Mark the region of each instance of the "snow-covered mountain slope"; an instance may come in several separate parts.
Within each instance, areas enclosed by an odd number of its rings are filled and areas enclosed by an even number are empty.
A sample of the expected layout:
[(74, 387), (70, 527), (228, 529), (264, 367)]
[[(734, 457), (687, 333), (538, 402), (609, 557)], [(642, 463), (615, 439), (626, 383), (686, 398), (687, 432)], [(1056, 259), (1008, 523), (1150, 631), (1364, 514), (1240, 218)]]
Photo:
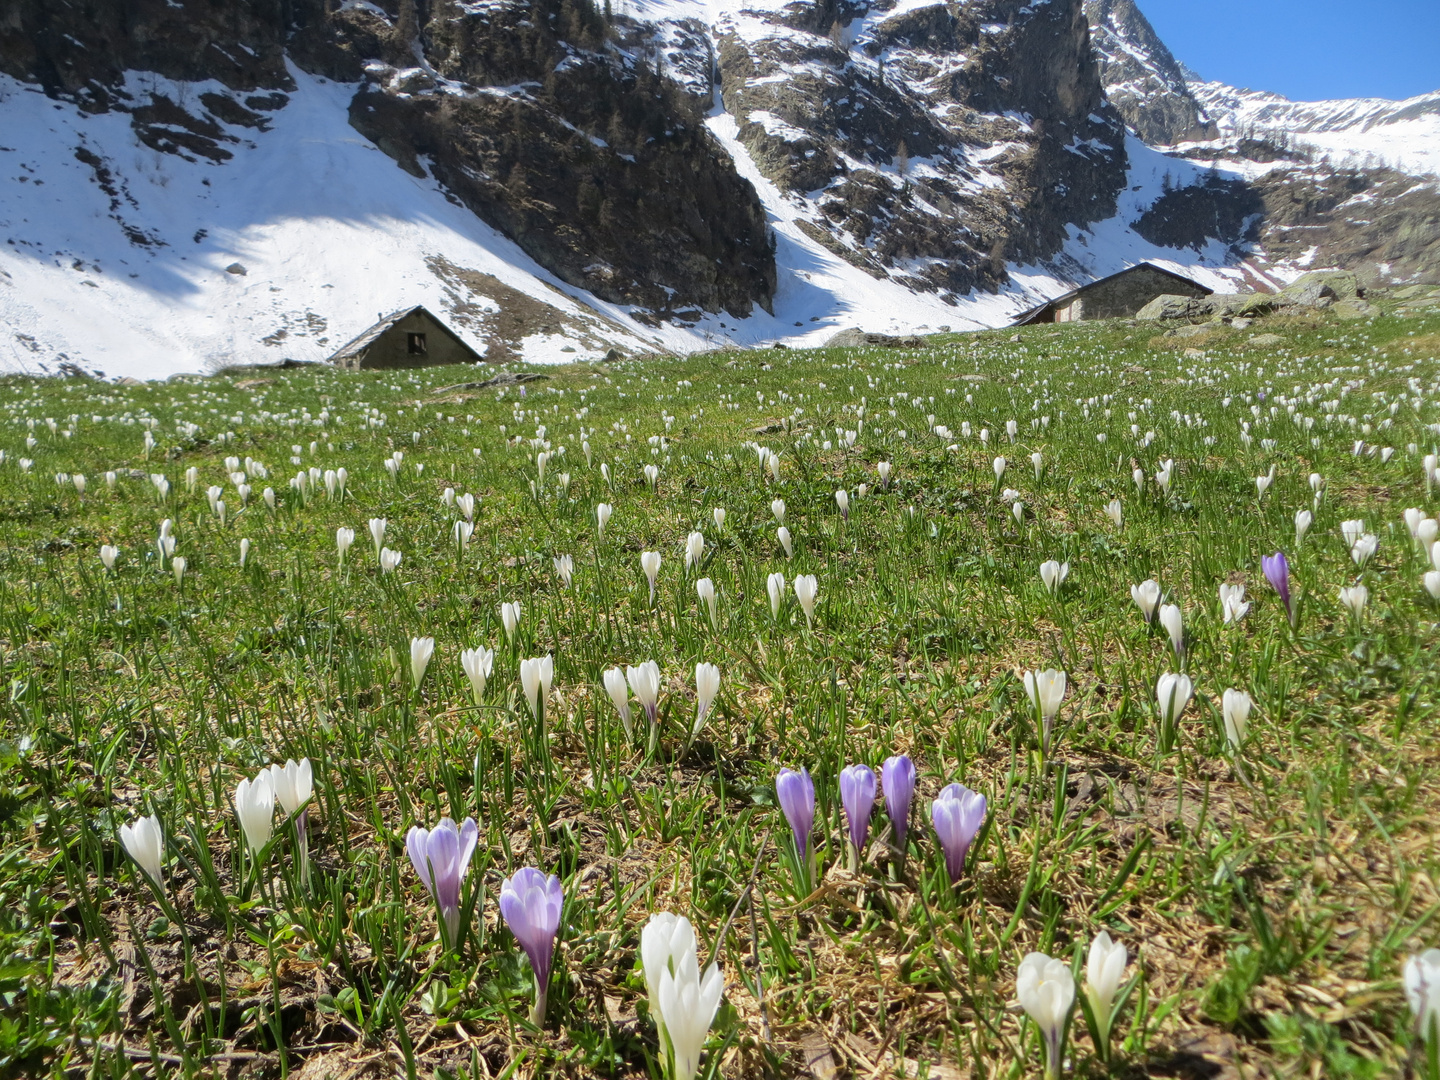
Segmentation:
[(1415, 175), (1440, 176), (1440, 91), (1400, 101), (1365, 98), (1296, 103), (1276, 94), (1238, 89), (1216, 82), (1193, 82), (1189, 88), (1216, 123), (1222, 140), (1257, 139), (1283, 142), (1287, 147), (1306, 152), (1312, 159), (1343, 167), (1385, 167)]
[[(557, 6), (550, 31), (528, 25), (517, 0), (429, 5), (430, 24), (406, 45), (406, 3), (315, 7), (288, 40), (267, 23), (204, 22), (172, 0), (146, 8), (146, 34), (126, 37), (103, 20), (52, 26), (37, 42), (71, 41), (62, 57), (32, 77), (24, 51), (0, 58), (25, 78), (0, 78), (0, 367), (154, 378), (226, 364), (319, 359), (387, 311), (418, 302), (433, 308), (492, 360), (568, 361), (605, 352), (822, 342), (840, 328), (903, 331), (999, 325), (1051, 294), (1145, 258), (1170, 263), (1224, 290), (1237, 287), (1233, 250), (1207, 240), (1177, 250), (1146, 241), (1130, 226), (1164, 188), (1157, 156), (1124, 135), (1101, 95), (1078, 1), (969, 0), (949, 7), (908, 0), (813, 5), (767, 0), (630, 0), (609, 26), (561, 24), (599, 10)], [(238, 72), (205, 59), (220, 43), (255, 64)], [(25, 18), (70, 19), (71, 11), (34, 2)], [(1171, 162), (1169, 183), (1198, 181), (1201, 168)], [(525, 80), (547, 48), (545, 83)], [(217, 70), (209, 80), (174, 75), (196, 67)]]
[(1101, 66), (1101, 76), (1108, 97), (1134, 131), (1148, 144), (1161, 145), (1216, 136), (1216, 128), (1188, 87), (1184, 71), (1133, 0), (1085, 0), (1085, 11), (1090, 27), (1091, 42)]

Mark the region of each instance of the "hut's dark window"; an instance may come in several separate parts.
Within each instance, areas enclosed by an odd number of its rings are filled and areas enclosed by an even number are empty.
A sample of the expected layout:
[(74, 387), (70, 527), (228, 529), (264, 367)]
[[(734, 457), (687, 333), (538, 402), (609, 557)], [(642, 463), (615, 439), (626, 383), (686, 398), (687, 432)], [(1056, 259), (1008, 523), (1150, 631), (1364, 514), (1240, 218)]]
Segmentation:
[(426, 355), (427, 351), (426, 346), (426, 335), (423, 333), (407, 333), (408, 355)]

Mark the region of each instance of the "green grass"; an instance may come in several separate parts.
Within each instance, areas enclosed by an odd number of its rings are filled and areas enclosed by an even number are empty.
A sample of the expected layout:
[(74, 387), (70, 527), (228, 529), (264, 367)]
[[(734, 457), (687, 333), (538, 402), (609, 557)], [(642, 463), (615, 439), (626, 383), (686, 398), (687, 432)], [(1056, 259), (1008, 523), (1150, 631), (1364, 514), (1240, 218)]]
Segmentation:
[[(1440, 508), (1420, 469), (1436, 443), (1439, 318), (1359, 323), (1270, 320), (1286, 344), (1258, 349), (1236, 332), (1187, 354), (1122, 323), (935, 338), (925, 350), (751, 352), (554, 369), (521, 391), (448, 391), (465, 373), (250, 372), (142, 386), (8, 379), (0, 429), (0, 630), (6, 690), (0, 714), (0, 1070), (11, 1076), (287, 1075), (314, 1058), (377, 1076), (659, 1076), (658, 1048), (636, 962), (640, 926), (656, 910), (686, 913), (727, 979), (701, 1075), (798, 1077), (826, 1046), (841, 1075), (1038, 1076), (1043, 1040), (1015, 1003), (1016, 966), (1029, 950), (1076, 960), (1101, 928), (1126, 945), (1138, 983), (1114, 1024), (1115, 1075), (1203, 1075), (1205, 1058), (1280, 1076), (1395, 1076), (1418, 1051), (1398, 978), (1401, 963), (1437, 940), (1437, 611), (1401, 511)], [(904, 865), (879, 844), (847, 875), (837, 773), (907, 751), (921, 780)], [(243, 874), (234, 784), (271, 763), (304, 756), (315, 768), (308, 889), (297, 874), (292, 833), (280, 826), (258, 874)], [(525, 864), (560, 875), (567, 899), (544, 1030), (528, 1025), (532, 977), (497, 912), (499, 880)], [(405, 857), (405, 830), (450, 815), (480, 823), (458, 954), (439, 949), (436, 912)], [(1128, 588), (1150, 576), (1183, 611), (1195, 697), (1170, 740), (1157, 725), (1156, 677), (1180, 666), (1163, 631), (1143, 623)], [(805, 897), (786, 868), (774, 774), (804, 765), (815, 779), (820, 884)], [(929, 801), (951, 780), (985, 793), (989, 816), (960, 887), (951, 888), (929, 822)], [(628, 740), (600, 682), (606, 668), (654, 659), (662, 670), (659, 741)], [(168, 915), (116, 841), (117, 827), (153, 811), (165, 830)], [(1043, 761), (1019, 673), (1062, 667), (1070, 682), (1049, 759)], [(519, 697), (519, 659), (549, 654), (556, 669), (543, 732)], [(820, 598), (810, 628), (792, 594), (772, 620), (766, 576), (815, 574)], [(686, 752), (697, 661), (719, 664), (723, 687), (705, 728)], [(1293, 629), (1258, 567), (1276, 548), (1286, 550), (1302, 608)], [(1247, 742), (1232, 754), (1219, 713), (1230, 686), (1255, 698)], [(478, 706), (459, 666), (462, 648), (493, 646), (496, 667)], [(457, 553), (444, 488), (476, 495), (475, 537)], [(292, 489), (288, 478), (308, 468), (349, 470), (344, 499)], [(1357, 572), (1339, 530), (1354, 517), (1380, 538), (1377, 556)], [(1077, 1009), (1068, 1054), (1070, 1072), (1105, 1075)], [(1218, 585), (1243, 580), (1253, 608), (1239, 625), (1221, 625)], [(267, 466), (244, 509), (222, 461), (231, 455)], [(380, 575), (365, 522), (384, 516), (400, 569)], [(179, 583), (153, 544), (168, 517), (188, 569)], [(427, 634), (438, 643), (422, 685), (411, 685), (408, 641)], [(1294, 511), (1313, 505), (1309, 473), (1326, 478), (1310, 535), (1295, 548)], [(1363, 621), (1347, 617), (1336, 594), (1359, 579), (1372, 594)], [(1071, 563), (1058, 597), (1047, 595), (1037, 569), (1048, 558)], [(773, 498), (784, 499), (794, 559), (776, 542)], [(718, 626), (696, 599), (698, 575), (717, 585)], [(664, 555), (653, 608), (639, 555)], [(707, 538), (699, 570), (682, 568), (686, 534)], [(515, 643), (506, 643), (499, 603), (523, 605)], [(333, 538), (340, 525), (357, 531), (342, 571)], [(780, 454), (779, 480), (768, 477), (751, 442)], [(562, 588), (551, 559), (574, 556), (574, 584)], [(1176, 462), (1168, 495), (1152, 479), (1164, 458)], [(534, 438), (555, 452), (538, 483)], [(1253, 480), (1274, 464), (1277, 479), (1261, 501)], [(113, 574), (100, 565), (102, 543), (121, 549)], [(1123, 501), (1123, 528), (1104, 517), (1111, 498)], [(204, 491), (224, 487), (223, 525)], [(595, 504), (615, 511), (597, 540)], [(1355, 439), (1395, 455), (1353, 455)]]

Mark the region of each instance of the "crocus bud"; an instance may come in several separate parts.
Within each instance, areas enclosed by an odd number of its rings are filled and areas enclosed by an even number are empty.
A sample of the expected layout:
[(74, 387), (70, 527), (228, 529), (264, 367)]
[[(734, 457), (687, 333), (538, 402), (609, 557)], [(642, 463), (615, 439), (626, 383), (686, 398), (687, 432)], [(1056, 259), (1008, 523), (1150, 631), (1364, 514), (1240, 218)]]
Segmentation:
[(656, 584), (662, 560), (660, 553), (653, 551), (643, 551), (640, 557), (641, 567), (646, 577), (649, 587), (649, 597), (651, 605), (655, 603)]
[(151, 881), (163, 892), (164, 886), (162, 865), (163, 857), (163, 833), (157, 816), (151, 815), (137, 818), (133, 823), (121, 826), (118, 831), (119, 838), (126, 851)]
[(815, 803), (814, 786), (807, 769), (803, 768), (797, 772), (788, 768), (781, 770), (777, 777), (776, 786), (777, 797), (783, 813), (792, 830), (795, 846), (802, 864), (807, 864), (811, 832), (813, 828)]
[(653, 729), (658, 715), (658, 696), (661, 682), (658, 664), (651, 659), (635, 667), (627, 667), (626, 672), (627, 681), (634, 696), (646, 713), (647, 719)]
[(106, 571), (113, 571), (119, 552), (118, 547), (106, 544), (100, 546), (99, 556)]
[(1003, 476), (1008, 464), (1006, 458), (1002, 456), (996, 456), (992, 463), (997, 485)]
[(1182, 655), (1184, 650), (1183, 619), (1182, 614), (1178, 605), (1167, 604), (1160, 607), (1159, 620), (1161, 625), (1168, 634), (1177, 657)]
[(567, 554), (553, 558), (552, 563), (556, 573), (564, 587), (569, 587), (572, 582), (574, 564), (573, 557)]
[(488, 678), (493, 670), (493, 650), (482, 647), (462, 651), (461, 656), (462, 668), (471, 685), (474, 698), (477, 705), (481, 703)]
[(1403, 968), (1403, 987), (1418, 1033), (1427, 1044), (1433, 1044), (1440, 1039), (1440, 949), (1430, 949), (1420, 954), (1409, 957)]
[(1040, 571), (1042, 582), (1047, 591), (1054, 595), (1058, 594), (1058, 590), (1068, 576), (1070, 568), (1068, 561), (1062, 563), (1052, 559), (1041, 564)]
[(705, 545), (703, 534), (698, 531), (692, 531), (687, 535), (684, 563), (686, 570), (698, 565), (704, 553)]
[(613, 509), (610, 504), (601, 502), (596, 507), (597, 529), (597, 534), (603, 538), (603, 533), (606, 526), (612, 517)]
[(1067, 684), (1066, 674), (1059, 670), (1025, 671), (1023, 680), (1026, 693), (1032, 708), (1042, 725), (1042, 754), (1048, 755), (1050, 739), (1055, 718), (1060, 710)]
[(771, 506), (772, 513), (778, 525), (785, 525), (786, 503), (781, 499), (777, 498), (772, 501)]
[(1339, 590), (1339, 598), (1342, 605), (1358, 620), (1362, 619), (1369, 597), (1369, 590), (1364, 584), (1357, 585)]
[(410, 667), (412, 678), (412, 686), (418, 689), (423, 679), (434, 650), (434, 637), (412, 637), (410, 644)]
[(848, 522), (849, 508), (849, 497), (848, 492), (842, 489), (835, 492), (835, 500), (844, 520)]
[(1252, 708), (1252, 701), (1248, 693), (1242, 690), (1226, 689), (1222, 696), (1222, 717), (1228, 742), (1234, 748), (1238, 749), (1245, 739), (1249, 716)]
[(780, 609), (784, 599), (786, 582), (783, 574), (777, 572), (770, 574), (767, 578), (767, 591), (772, 612), (772, 619), (778, 621)]
[(984, 822), (986, 813), (986, 801), (983, 795), (957, 783), (952, 783), (943, 789), (932, 804), (932, 823), (943, 852), (949, 877), (953, 885), (958, 883), (963, 873), (966, 854)]
[(697, 736), (704, 724), (720, 686), (720, 671), (717, 665), (701, 662), (696, 665), (695, 671), (697, 695), (697, 714), (691, 737)]
[(1157, 700), (1162, 721), (1168, 724), (1175, 723), (1193, 696), (1193, 684), (1188, 675), (1165, 672), (1157, 680)]
[(712, 626), (718, 626), (717, 600), (715, 587), (712, 580), (708, 577), (699, 579), (696, 583), (696, 589), (699, 599), (706, 604)]
[(257, 775), (254, 780), (241, 779), (237, 786), (234, 799), (234, 808), (251, 853), (258, 853), (269, 841), (272, 835), (275, 794), (268, 769)]
[(1121, 501), (1117, 498), (1110, 501), (1104, 508), (1106, 515), (1112, 523), (1117, 529), (1123, 527), (1123, 510)]
[(407, 834), (406, 849), (416, 873), (439, 907), (451, 947), (458, 945), (461, 887), (478, 840), (478, 828), (473, 818), (466, 818), (460, 828), (447, 816), (431, 831), (414, 825)]
[(1147, 623), (1153, 621), (1161, 596), (1160, 586), (1152, 579), (1148, 579), (1138, 585), (1132, 586), (1131, 591), (1132, 600), (1141, 611)]
[(336, 529), (336, 542), (339, 565), (343, 566), (345, 556), (349, 548), (353, 543), (355, 535), (354, 530), (346, 527), (341, 527)]
[(606, 670), (603, 676), (603, 685), (619, 715), (627, 738), (632, 737), (632, 716), (630, 708), (625, 673), (619, 667)]
[(1060, 1075), (1064, 1033), (1075, 995), (1075, 983), (1067, 963), (1040, 953), (1030, 953), (1023, 959), (1017, 974), (1017, 996), (1021, 1005), (1040, 1030), (1046, 1045), (1046, 1079), (1053, 1080)]
[(520, 662), (520, 679), (525, 700), (537, 722), (543, 720), (543, 710), (550, 693), (553, 677), (553, 658), (547, 655), (543, 657), (526, 659)]
[(852, 872), (858, 860), (863, 854), (868, 834), (870, 818), (876, 797), (877, 781), (874, 771), (862, 763), (845, 767), (840, 774), (839, 783), (842, 806), (846, 814), (851, 844), (851, 866)]
[(905, 852), (910, 810), (916, 784), (916, 769), (910, 757), (904, 754), (887, 758), (881, 768), (881, 785), (885, 800), (887, 814), (890, 819), (897, 849)]
[(723, 979), (717, 965), (712, 962), (702, 975), (699, 971), (694, 931), (687, 918), (667, 912), (654, 914), (642, 931), (640, 951), (650, 1008), (658, 1029), (663, 1067), (670, 1080), (692, 1080), (698, 1071), (699, 1057), (705, 1037), (723, 992)]
[(501, 882), (499, 902), (500, 911), (508, 927), (529, 960), (536, 979), (536, 998), (530, 1020), (538, 1026), (543, 1025), (555, 938), (559, 927), (564, 898), (560, 881), (555, 875), (548, 876), (537, 869), (526, 867)]
[(1289, 583), (1288, 562), (1283, 552), (1276, 551), (1273, 555), (1262, 558), (1262, 571), (1267, 580), (1279, 595), (1286, 610), (1288, 619), (1294, 624), (1295, 613), (1292, 604)]
[(517, 602), (502, 602), (499, 607), (502, 624), (508, 642), (513, 643), (516, 630), (521, 617), (521, 604)]
[(727, 513), (725, 507), (715, 507), (712, 511), (712, 518), (718, 532), (723, 530)]
[(376, 550), (378, 559), (382, 551), (387, 525), (386, 519), (380, 518), (370, 518), (368, 524), (368, 528)]
[(808, 626), (812, 625), (815, 606), (818, 594), (818, 588), (816, 579), (814, 575), (797, 575), (793, 584), (795, 594), (804, 612)]
[(788, 527), (782, 525), (777, 530), (777, 538), (788, 559), (793, 557), (793, 541), (792, 536)]

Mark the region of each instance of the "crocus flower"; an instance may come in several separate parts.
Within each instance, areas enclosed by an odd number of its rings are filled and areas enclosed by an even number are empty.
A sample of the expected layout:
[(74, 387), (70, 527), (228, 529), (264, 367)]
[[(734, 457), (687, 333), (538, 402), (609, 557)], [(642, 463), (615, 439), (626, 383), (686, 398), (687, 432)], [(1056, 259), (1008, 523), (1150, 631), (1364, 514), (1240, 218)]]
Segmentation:
[(560, 881), (555, 875), (548, 876), (538, 869), (525, 867), (501, 882), (499, 907), (507, 926), (529, 959), (536, 982), (536, 998), (530, 1020), (538, 1026), (543, 1025), (555, 939), (559, 926), (564, 897)]
[(387, 525), (387, 520), (383, 518), (371, 518), (367, 525), (375, 547), (378, 559), (382, 553)]
[(473, 521), (475, 505), (475, 498), (473, 494), (467, 493), (456, 497), (455, 504), (467, 521)]
[(106, 571), (113, 571), (119, 552), (118, 547), (109, 544), (105, 544), (100, 546), (99, 556)]
[(785, 525), (786, 505), (784, 500), (777, 498), (772, 500), (771, 507), (772, 513), (778, 525)]
[(603, 686), (619, 714), (627, 738), (632, 737), (632, 717), (629, 703), (625, 673), (619, 667), (606, 670), (603, 676)]
[(952, 883), (958, 883), (963, 873), (966, 854), (984, 822), (986, 813), (986, 801), (984, 796), (958, 783), (953, 783), (946, 786), (932, 804), (932, 822), (944, 855), (948, 874)]
[(269, 771), (264, 769), (252, 780), (242, 777), (237, 786), (234, 798), (234, 808), (251, 853), (258, 853), (269, 841), (272, 835), (275, 794)]
[(1403, 969), (1403, 983), (1405, 995), (1415, 1021), (1416, 1029), (1428, 1044), (1440, 1038), (1440, 949), (1430, 949), (1408, 958)]
[(916, 784), (916, 769), (910, 757), (903, 754), (887, 758), (881, 769), (881, 783), (887, 814), (890, 819), (896, 847), (902, 854), (905, 850), (910, 810)]
[(1182, 656), (1184, 651), (1183, 617), (1179, 605), (1168, 604), (1160, 606), (1159, 621), (1169, 636), (1174, 650), (1177, 657)]
[(1026, 694), (1031, 706), (1042, 725), (1042, 755), (1047, 755), (1055, 718), (1060, 710), (1067, 684), (1066, 674), (1060, 670), (1025, 671), (1023, 679)]
[(183, 579), (187, 565), (187, 561), (185, 557), (181, 556), (175, 556), (172, 560), (172, 570), (177, 584), (183, 584)]
[(1123, 943), (1112, 941), (1107, 931), (1102, 930), (1093, 938), (1088, 952), (1085, 990), (1098, 1031), (1097, 1047), (1103, 1059), (1108, 1059), (1109, 1036), (1113, 1019), (1114, 998), (1119, 989), (1127, 962), (1127, 950)]
[(874, 771), (866, 765), (856, 764), (848, 766), (840, 772), (839, 783), (841, 800), (848, 822), (851, 845), (849, 860), (851, 871), (855, 869), (859, 859), (863, 854), (868, 834), (870, 819), (876, 796), (877, 780)]
[(515, 633), (521, 617), (521, 604), (517, 602), (502, 602), (499, 607), (499, 612), (508, 643), (513, 643)]
[(887, 488), (892, 471), (892, 464), (888, 461), (877, 462), (876, 469), (882, 488)]
[(308, 878), (308, 833), (306, 825), (308, 814), (307, 804), (313, 794), (313, 776), (311, 762), (303, 756), (298, 763), (292, 759), (287, 760), (284, 766), (272, 764), (268, 770), (272, 788), (284, 814), (288, 816), (299, 815), (294, 822), (298, 852), (298, 860), (302, 874)]
[(1244, 600), (1245, 586), (1241, 584), (1234, 584), (1222, 583), (1219, 587), (1219, 595), (1223, 624), (1229, 624), (1239, 622), (1249, 612), (1250, 604)]
[(467, 520), (461, 519), (455, 522), (453, 528), (453, 534), (457, 547), (461, 553), (467, 548), (474, 531), (474, 525)]
[(797, 575), (793, 582), (794, 591), (807, 620), (807, 627), (813, 624), (813, 618), (818, 589), (815, 575)]
[(1041, 479), (1043, 471), (1043, 456), (1041, 452), (1037, 451), (1030, 455), (1036, 481)]
[(493, 650), (483, 647), (461, 651), (462, 668), (471, 685), (476, 705), (480, 704), (489, 677), (493, 668)]
[(133, 823), (121, 826), (118, 831), (119, 838), (126, 851), (155, 886), (163, 892), (164, 886), (162, 865), (163, 855), (163, 834), (157, 815), (137, 817)]
[(767, 577), (767, 591), (772, 612), (772, 619), (778, 621), (781, 606), (784, 600), (786, 583), (783, 573), (776, 572), (771, 574)]
[(1046, 1079), (1051, 1080), (1059, 1076), (1062, 1063), (1062, 1044), (1065, 1028), (1075, 998), (1075, 983), (1067, 963), (1033, 951), (1024, 958), (1017, 973), (1017, 996), (1023, 1008), (1041, 1031), (1046, 1047)]
[(1227, 738), (1232, 747), (1238, 749), (1245, 739), (1249, 716), (1252, 708), (1252, 700), (1246, 691), (1234, 689), (1226, 689), (1222, 696), (1222, 716)]
[(1295, 532), (1295, 539), (1297, 550), (1302, 544), (1305, 536), (1313, 521), (1312, 512), (1306, 509), (1297, 510), (1294, 518)]
[(701, 974), (699, 969), (694, 931), (686, 918), (663, 912), (652, 916), (641, 933), (641, 957), (651, 1013), (657, 1024), (664, 1071), (670, 1080), (693, 1080), (698, 1071), (701, 1050), (724, 989), (722, 973), (713, 961)]
[(239, 544), (239, 566), (243, 569), (246, 564), (251, 546), (251, 541), (247, 538), (242, 538)]
[(412, 678), (412, 686), (418, 689), (423, 679), (434, 651), (434, 637), (412, 637), (410, 643), (410, 667)]
[(597, 529), (598, 536), (602, 539), (604, 530), (611, 518), (613, 513), (613, 508), (610, 504), (601, 502), (596, 507)]
[(1365, 522), (1361, 519), (1354, 519), (1341, 522), (1340, 529), (1347, 548), (1352, 548), (1356, 542), (1365, 532)]
[(569, 587), (572, 582), (574, 564), (573, 557), (567, 554), (552, 559), (553, 566), (564, 587)]
[(1363, 567), (1374, 554), (1378, 547), (1378, 537), (1372, 534), (1364, 533), (1357, 538), (1351, 547), (1350, 554), (1357, 567)]
[(725, 521), (727, 514), (725, 507), (716, 507), (712, 509), (712, 519), (716, 525), (717, 532), (723, 531)]
[(999, 483), (1003, 476), (1008, 464), (1006, 458), (1002, 456), (998, 456), (993, 459), (992, 465), (997, 484)]
[(1121, 500), (1117, 498), (1107, 503), (1104, 509), (1107, 517), (1117, 529), (1123, 527), (1123, 510)]
[(793, 834), (796, 848), (802, 864), (808, 864), (809, 840), (813, 828), (815, 804), (814, 786), (807, 769), (803, 768), (797, 772), (788, 768), (780, 770), (776, 782), (776, 790), (779, 803)]
[(1425, 589), (1432, 599), (1440, 600), (1440, 570), (1430, 570), (1423, 575), (1422, 582)]
[(383, 573), (387, 574), (393, 572), (401, 564), (403, 557), (401, 552), (385, 547), (380, 550), (380, 566)]
[(649, 597), (651, 605), (655, 603), (656, 583), (662, 560), (660, 553), (653, 551), (642, 551), (640, 558), (641, 567), (647, 579), (649, 586)]
[(696, 665), (695, 671), (697, 694), (697, 715), (691, 735), (693, 739), (701, 731), (720, 686), (720, 671), (717, 665), (701, 662)]
[(406, 845), (410, 859), (420, 879), (438, 905), (451, 948), (456, 946), (459, 928), (461, 886), (477, 843), (478, 828), (473, 818), (467, 818), (459, 827), (447, 816), (431, 831), (415, 825), (408, 831)]
[(626, 679), (634, 696), (644, 710), (649, 724), (653, 732), (658, 714), (658, 695), (660, 687), (660, 671), (656, 662), (650, 659), (636, 667), (626, 667)]
[(1042, 582), (1047, 591), (1053, 595), (1057, 594), (1060, 587), (1068, 576), (1070, 568), (1068, 561), (1063, 563), (1053, 560), (1048, 560), (1040, 565), (1039, 571)]
[(1157, 684), (1157, 700), (1162, 721), (1168, 724), (1176, 722), (1187, 706), (1193, 695), (1193, 684), (1188, 675), (1165, 672), (1159, 678)]
[(659, 471), (658, 467), (653, 464), (648, 464), (644, 467), (643, 471), (647, 484), (654, 490), (658, 489), (658, 481)]
[(786, 554), (787, 559), (793, 558), (793, 540), (792, 535), (788, 527), (782, 525), (777, 530), (777, 539)]
[(692, 531), (687, 535), (684, 565), (686, 570), (698, 565), (704, 553), (705, 545), (703, 534), (698, 531)]
[(1287, 613), (1287, 618), (1294, 624), (1294, 611), (1290, 592), (1288, 562), (1283, 552), (1277, 551), (1273, 555), (1262, 558), (1262, 571), (1267, 580), (1276, 591), (1282, 601)]
[(523, 695), (535, 720), (539, 722), (543, 720), (545, 703), (548, 699), (553, 679), (553, 659), (549, 654), (543, 657), (521, 660), (519, 671)]
[(849, 493), (842, 489), (835, 492), (835, 500), (844, 520), (848, 523), (849, 509)]
[(696, 583), (696, 589), (698, 597), (707, 607), (712, 627), (718, 627), (718, 615), (715, 585), (709, 577), (699, 579)]
[(346, 527), (338, 527), (335, 535), (338, 557), (338, 565), (343, 566), (346, 553), (353, 543), (355, 536), (354, 530)]
[(1364, 584), (1357, 585), (1339, 590), (1339, 598), (1342, 605), (1350, 611), (1357, 620), (1362, 619), (1369, 597), (1369, 590)]

